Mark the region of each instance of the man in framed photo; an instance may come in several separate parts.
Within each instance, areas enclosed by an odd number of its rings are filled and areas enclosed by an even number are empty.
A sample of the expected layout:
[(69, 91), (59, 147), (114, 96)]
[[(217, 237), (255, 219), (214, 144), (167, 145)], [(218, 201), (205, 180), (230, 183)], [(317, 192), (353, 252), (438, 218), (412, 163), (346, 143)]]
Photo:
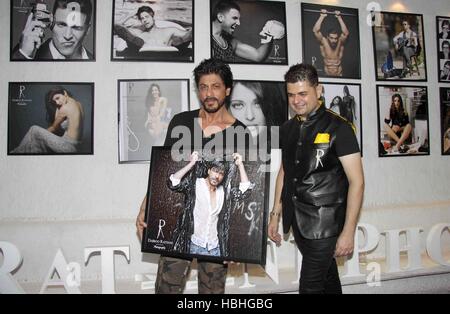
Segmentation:
[[(82, 45), (89, 32), (93, 15), (93, 6), (91, 0), (55, 0), (52, 13), (48, 12), (46, 4), (42, 0), (37, 2), (34, 9), (29, 15), (19, 43), (13, 50), (12, 60), (93, 60), (95, 56)], [(43, 42), (46, 29), (51, 29), (51, 38)]]
[[(418, 39), (418, 35), (411, 28), (411, 26), (408, 20), (404, 19), (402, 23), (403, 30), (394, 37), (393, 40), (396, 51), (402, 55), (403, 59), (403, 67), (404, 75), (413, 71), (412, 58), (418, 56), (420, 52), (420, 47)], [(414, 61), (417, 63), (417, 60)]]
[(236, 57), (255, 62), (262, 62), (268, 57), (273, 48), (274, 40), (282, 39), (285, 35), (285, 27), (281, 22), (274, 20), (267, 21), (260, 34), (262, 37), (260, 46), (256, 48), (235, 38), (233, 35), (237, 27), (240, 26), (241, 10), (237, 2), (230, 0), (220, 0), (216, 5), (212, 14), (212, 34), (211, 41), (213, 57), (228, 62), (235, 62)]
[(155, 21), (155, 12), (149, 5), (144, 5), (139, 7), (136, 13), (133, 13), (115, 24), (114, 31), (119, 37), (125, 41), (129, 49), (133, 49), (137, 52), (152, 51), (177, 51), (179, 50), (175, 47), (185, 43), (189, 43), (192, 39), (192, 28), (185, 28), (178, 24), (166, 21)]
[[(228, 162), (216, 159), (210, 160), (202, 160), (198, 152), (193, 152), (187, 165), (169, 177), (168, 185), (173, 192), (183, 193), (185, 197), (183, 209), (173, 233), (173, 250), (178, 252), (209, 256), (224, 257), (229, 256), (229, 239), (231, 203), (245, 199), (251, 193), (252, 185), (249, 180), (240, 154), (236, 153), (232, 155), (234, 166)], [(232, 187), (231, 182), (236, 171), (237, 166), (240, 176), (240, 182), (239, 187)]]
[(344, 55), (344, 45), (350, 33), (341, 15), (340, 11), (335, 11), (334, 14), (341, 28), (340, 32), (336, 29), (332, 28), (327, 31), (326, 36), (323, 35), (321, 30), (323, 22), (329, 13), (326, 9), (322, 9), (319, 17), (313, 28), (314, 35), (320, 45), (320, 49), (323, 59), (325, 73), (330, 76), (343, 76), (342, 60)]

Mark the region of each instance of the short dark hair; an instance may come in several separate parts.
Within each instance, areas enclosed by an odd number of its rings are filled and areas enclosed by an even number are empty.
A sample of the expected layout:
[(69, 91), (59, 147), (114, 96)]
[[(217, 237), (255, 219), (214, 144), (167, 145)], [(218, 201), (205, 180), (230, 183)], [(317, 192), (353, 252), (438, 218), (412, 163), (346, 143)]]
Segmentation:
[(69, 3), (70, 3), (74, 2), (79, 4), (80, 6), (80, 12), (86, 15), (86, 18), (85, 25), (89, 25), (92, 18), (93, 11), (93, 7), (91, 1), (92, 0), (56, 0), (53, 7), (53, 15), (55, 15), (57, 9), (67, 9)]
[(285, 78), (286, 83), (292, 83), (308, 81), (310, 85), (315, 87), (319, 84), (317, 71), (315, 67), (309, 64), (301, 63), (290, 67), (284, 78)]
[(205, 75), (212, 74), (216, 74), (220, 76), (224, 83), (226, 87), (231, 89), (233, 86), (233, 75), (230, 66), (226, 63), (218, 59), (212, 58), (210, 59), (206, 59), (201, 62), (194, 70), (194, 75), (197, 88), (199, 87), (199, 82), (201, 77)]
[(448, 45), (446, 46), (450, 47), (450, 42), (446, 40), (444, 40), (441, 45), (442, 48), (444, 48), (444, 45)]
[(139, 20), (141, 19), (140, 15), (145, 12), (146, 12), (152, 16), (153, 18), (155, 14), (153, 9), (149, 6), (142, 6), (140, 7), (139, 8), (136, 14), (136, 15), (139, 19)]
[(216, 5), (214, 8), (213, 13), (213, 20), (217, 20), (217, 17), (219, 13), (223, 13), (222, 14), (229, 12), (231, 9), (235, 9), (240, 12), (241, 11), (240, 7), (235, 1), (231, 0), (220, 0)]
[(450, 26), (450, 21), (448, 20), (443, 20), (441, 24), (441, 28), (443, 28), (445, 26)]
[(337, 34), (339, 37), (340, 32), (335, 28), (329, 28), (327, 31), (327, 36), (329, 36), (331, 34)]

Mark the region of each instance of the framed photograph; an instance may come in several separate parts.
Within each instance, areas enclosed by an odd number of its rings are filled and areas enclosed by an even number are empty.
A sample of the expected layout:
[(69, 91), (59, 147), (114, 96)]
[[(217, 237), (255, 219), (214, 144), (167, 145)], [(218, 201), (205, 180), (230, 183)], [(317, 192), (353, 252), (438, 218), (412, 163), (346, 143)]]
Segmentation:
[(358, 9), (349, 8), (316, 4), (302, 3), (301, 7), (302, 13), (302, 26), (303, 60), (306, 62), (315, 66), (320, 77), (346, 78), (357, 79), (361, 79), (360, 43), (359, 24), (359, 16)]
[(438, 64), (439, 82), (450, 82), (450, 21), (450, 17), (436, 17), (437, 36), (438, 34), (437, 42), (438, 60)]
[(323, 86), (322, 99), (325, 103), (326, 108), (331, 110), (338, 114), (354, 125), (356, 134), (361, 152), (362, 155), (363, 151), (362, 121), (361, 87), (361, 84), (331, 83), (322, 82), (321, 85)]
[(194, 0), (172, 0), (150, 1), (120, 0), (113, 0), (113, 14), (112, 37), (111, 61), (143, 61), (166, 62), (194, 62)]
[(269, 172), (264, 171), (266, 164), (258, 161), (250, 161), (235, 154), (223, 156), (209, 155), (203, 152), (188, 152), (178, 161), (172, 155), (170, 148), (154, 147), (152, 151), (145, 220), (148, 226), (144, 231), (142, 251), (178, 257), (196, 257), (220, 261), (226, 260), (265, 265), (266, 254), (268, 206)]
[[(286, 89), (284, 82), (270, 81), (234, 80), (234, 85), (230, 99), (229, 112), (236, 118), (248, 127), (254, 140), (266, 141), (271, 144), (268, 148), (279, 148), (278, 137), (279, 137), (278, 128), (272, 127), (279, 127), (288, 120), (288, 106)], [(272, 138), (277, 141), (271, 141)]]
[(427, 81), (427, 75), (423, 16), (418, 14), (405, 13), (380, 12), (380, 23), (372, 27), (374, 47), (376, 81)]
[(8, 155), (93, 155), (94, 83), (48, 83), (10, 82), (9, 86), (8, 119)]
[(155, 80), (118, 80), (119, 144), (119, 163), (130, 163), (149, 162), (151, 150), (152, 146), (162, 146), (166, 136), (168, 125), (175, 114), (189, 110), (189, 80), (185, 79), (175, 80), (169, 80), (157, 79)]
[(286, 10), (284, 2), (274, 1), (221, 0), (210, 0), (210, 4), (211, 14), (210, 18), (211, 24), (211, 56), (229, 63), (240, 64), (263, 64), (288, 65), (288, 55), (286, 29)]
[(440, 91), (441, 117), (441, 129), (442, 151), (442, 155), (450, 155), (450, 88), (442, 88), (441, 86)]
[(397, 86), (377, 85), (377, 103), (378, 113), (379, 157), (430, 155), (429, 132), (428, 97), (427, 87), (417, 86)]
[(71, 1), (59, 0), (11, 0), (11, 6), (10, 61), (95, 61), (96, 55), (95, 35), (96, 31), (96, 0), (75, 0)]

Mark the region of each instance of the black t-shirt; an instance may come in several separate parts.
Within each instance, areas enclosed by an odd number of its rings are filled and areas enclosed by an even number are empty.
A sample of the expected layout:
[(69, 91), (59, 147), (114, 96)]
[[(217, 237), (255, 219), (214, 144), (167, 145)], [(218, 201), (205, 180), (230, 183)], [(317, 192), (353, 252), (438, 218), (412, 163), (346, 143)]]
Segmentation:
[(351, 125), (348, 123), (342, 123), (340, 127), (336, 131), (336, 145), (335, 147), (337, 156), (340, 157), (360, 152), (359, 144), (356, 137), (355, 132)]
[[(249, 146), (251, 134), (244, 124), (237, 119), (232, 125), (221, 132), (215, 133), (208, 137), (205, 137), (199, 123), (199, 114), (200, 110), (194, 110), (192, 111), (183, 112), (174, 116), (169, 124), (164, 145), (171, 147), (182, 140), (185, 148), (192, 148), (199, 149), (203, 148), (206, 144), (215, 139), (218, 141), (223, 140), (223, 146), (224, 150), (229, 150), (244, 149)], [(228, 142), (232, 143), (231, 147), (227, 144)], [(231, 135), (233, 138), (233, 142), (231, 142)]]

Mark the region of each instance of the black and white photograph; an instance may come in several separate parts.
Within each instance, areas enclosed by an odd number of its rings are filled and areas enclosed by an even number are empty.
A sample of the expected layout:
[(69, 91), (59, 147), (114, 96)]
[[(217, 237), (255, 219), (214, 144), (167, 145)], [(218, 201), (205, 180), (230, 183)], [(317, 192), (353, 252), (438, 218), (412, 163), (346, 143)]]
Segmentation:
[(353, 125), (362, 155), (363, 150), (362, 121), (361, 87), (360, 84), (330, 83), (322, 82), (321, 84), (323, 88), (322, 93), (322, 101), (324, 101), (325, 106), (345, 119)]
[(437, 29), (437, 42), (438, 60), (438, 64), (439, 82), (450, 82), (450, 21), (450, 17), (436, 17)]
[(51, 83), (11, 82), (9, 87), (8, 132), (8, 155), (93, 155), (94, 83)]
[(359, 14), (357, 9), (343, 7), (322, 5), (316, 4), (302, 3), (302, 22), (303, 56), (304, 61), (315, 66), (320, 77), (360, 79), (361, 75), (360, 44), (359, 23)]
[(442, 155), (450, 155), (450, 88), (446, 88), (440, 87), (440, 97), (441, 119), (441, 133), (442, 151)]
[(210, 0), (210, 6), (211, 14), (210, 18), (211, 24), (211, 56), (229, 63), (242, 64), (263, 64), (288, 65), (288, 56), (286, 26), (286, 10), (284, 2), (270, 1), (224, 0)]
[(423, 16), (419, 14), (403, 13), (381, 12), (379, 16), (380, 18), (380, 23), (372, 27), (375, 60), (376, 80), (381, 81), (427, 81), (426, 55), (424, 31)]
[(229, 261), (259, 264), (265, 264), (267, 238), (266, 227), (268, 204), (269, 172), (264, 171), (266, 165), (258, 161), (245, 160), (244, 156), (237, 153), (226, 155), (213, 155), (200, 151), (187, 152), (179, 162), (174, 160), (170, 148), (153, 147), (148, 187), (145, 222), (147, 223), (142, 244), (142, 251), (147, 252), (187, 258), (196, 257), (218, 261)]
[(119, 80), (118, 84), (119, 96), (119, 163), (128, 163), (149, 162), (151, 150), (152, 146), (163, 146), (170, 120), (178, 113), (189, 110), (189, 80), (159, 80)]
[(167, 62), (185, 62), (189, 63), (194, 61), (194, 0), (172, 0), (150, 1), (120, 0), (113, 0), (113, 16), (111, 61), (144, 61)]
[(96, 27), (96, 0), (11, 0), (11, 23), (10, 46), (10, 61), (95, 61), (96, 57), (95, 41)]
[(427, 87), (415, 86), (391, 86), (377, 85), (377, 92), (378, 123), (379, 141), (379, 157), (430, 155), (429, 131), (428, 98)]
[(279, 148), (277, 143), (270, 139), (279, 137), (278, 128), (288, 119), (288, 106), (285, 82), (267, 81), (235, 80), (233, 89), (231, 95), (228, 109), (233, 116), (247, 126), (251, 133), (255, 144), (256, 140), (265, 141), (272, 144), (269, 148)]

